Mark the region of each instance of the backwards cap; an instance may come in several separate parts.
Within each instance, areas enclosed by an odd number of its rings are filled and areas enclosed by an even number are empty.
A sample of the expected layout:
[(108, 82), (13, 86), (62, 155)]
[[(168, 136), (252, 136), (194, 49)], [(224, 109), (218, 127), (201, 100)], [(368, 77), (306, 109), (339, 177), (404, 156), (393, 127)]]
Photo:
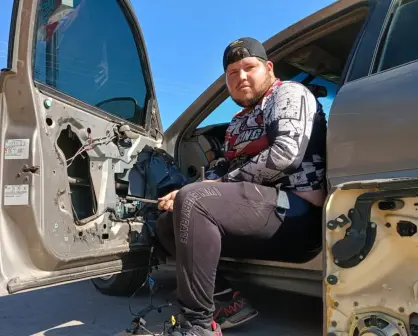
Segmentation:
[(223, 65), (225, 72), (228, 66), (228, 65), (243, 59), (247, 57), (257, 57), (262, 59), (268, 62), (268, 58), (264, 46), (259, 41), (253, 38), (248, 37), (244, 37), (237, 40), (233, 42), (228, 45), (224, 52), (223, 61)]

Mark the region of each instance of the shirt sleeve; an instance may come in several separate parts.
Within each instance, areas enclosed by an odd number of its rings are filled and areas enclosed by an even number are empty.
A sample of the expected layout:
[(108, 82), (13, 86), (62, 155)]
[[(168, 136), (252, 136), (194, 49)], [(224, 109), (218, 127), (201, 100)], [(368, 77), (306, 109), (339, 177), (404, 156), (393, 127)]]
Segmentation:
[(299, 83), (295, 82), (283, 82), (280, 86), (276, 87), (272, 93), (267, 99), (263, 108), (265, 127), (269, 143), (269, 147), (253, 157), (251, 159), (222, 177), (223, 182), (236, 182), (245, 181), (260, 184), (273, 184), (283, 176), (293, 172), (300, 166), (311, 136), (315, 114), (317, 110), (317, 102), (313, 95), (306, 87)]

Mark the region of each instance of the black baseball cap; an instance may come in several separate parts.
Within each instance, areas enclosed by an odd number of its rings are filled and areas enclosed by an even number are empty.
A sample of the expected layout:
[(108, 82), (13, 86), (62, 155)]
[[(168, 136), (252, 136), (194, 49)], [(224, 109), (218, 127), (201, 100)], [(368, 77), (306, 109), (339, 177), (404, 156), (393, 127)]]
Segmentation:
[(227, 66), (232, 63), (236, 62), (247, 57), (257, 57), (262, 59), (268, 61), (267, 54), (264, 47), (261, 42), (253, 38), (249, 37), (243, 37), (233, 42), (228, 45), (224, 52), (223, 62), (224, 70), (226, 71)]

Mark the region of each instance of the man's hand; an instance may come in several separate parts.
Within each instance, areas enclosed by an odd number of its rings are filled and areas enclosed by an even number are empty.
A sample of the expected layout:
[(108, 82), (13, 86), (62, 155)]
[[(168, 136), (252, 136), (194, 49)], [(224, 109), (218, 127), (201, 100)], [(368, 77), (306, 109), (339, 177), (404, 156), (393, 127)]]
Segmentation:
[(165, 196), (158, 199), (159, 203), (158, 204), (158, 209), (161, 210), (165, 210), (171, 212), (173, 211), (174, 200), (179, 190), (175, 190)]

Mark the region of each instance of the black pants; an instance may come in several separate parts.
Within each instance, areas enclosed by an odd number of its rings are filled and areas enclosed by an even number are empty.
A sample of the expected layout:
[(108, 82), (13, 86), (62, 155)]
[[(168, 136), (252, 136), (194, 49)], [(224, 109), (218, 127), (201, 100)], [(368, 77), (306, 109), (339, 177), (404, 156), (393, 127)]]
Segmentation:
[(284, 216), (278, 216), (276, 212), (277, 191), (273, 188), (266, 187), (245, 182), (239, 183), (205, 183), (201, 182), (188, 185), (182, 188), (176, 196), (173, 213), (165, 213), (157, 220), (157, 235), (161, 244), (172, 255), (176, 257), (177, 279), (177, 291), (178, 299), (186, 318), (194, 324), (199, 324), (206, 328), (210, 326), (214, 309), (213, 297), (218, 263), (222, 251), (234, 254), (244, 251), (255, 251), (263, 253), (258, 247), (262, 247), (262, 251), (273, 251), (280, 243), (281, 234), (279, 229), (291, 226), (289, 221), (298, 222), (298, 227), (314, 219), (309, 217), (314, 207), (289, 191), (290, 208)]

